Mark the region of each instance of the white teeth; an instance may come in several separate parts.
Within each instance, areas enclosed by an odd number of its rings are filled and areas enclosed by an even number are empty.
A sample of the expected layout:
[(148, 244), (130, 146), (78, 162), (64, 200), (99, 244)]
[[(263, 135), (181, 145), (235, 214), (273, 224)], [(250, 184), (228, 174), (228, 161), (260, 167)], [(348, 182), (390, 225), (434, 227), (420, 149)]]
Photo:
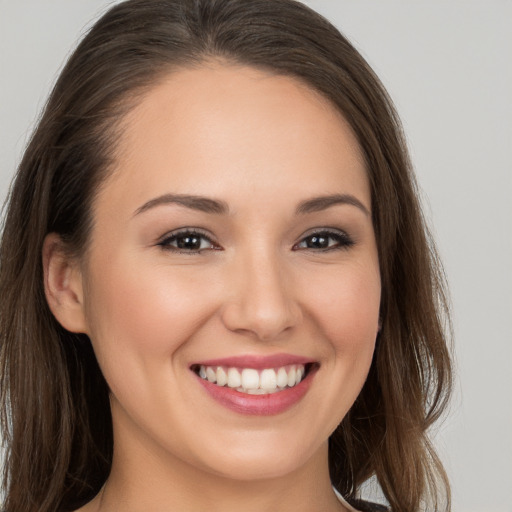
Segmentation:
[(209, 382), (216, 382), (217, 377), (214, 369), (210, 367), (207, 367), (206, 370), (206, 377)]
[(253, 388), (249, 389), (242, 387), (235, 389), (238, 391), (243, 393), (257, 395), (261, 395), (272, 394), (282, 390), (285, 388), (277, 388), (273, 390), (269, 391), (259, 388)]
[(292, 366), (289, 371), (288, 374), (288, 379), (287, 383), (289, 387), (291, 387), (295, 385), (296, 379), (296, 370), (295, 366)]
[(255, 389), (259, 388), (260, 384), (260, 377), (256, 369), (251, 369), (247, 368), (242, 370), (241, 379), (242, 387), (246, 389)]
[(283, 388), (287, 386), (288, 382), (288, 375), (285, 368), (281, 367), (278, 371), (277, 376), (277, 385), (278, 387)]
[(228, 387), (233, 388), (237, 388), (241, 386), (241, 376), (237, 369), (235, 368), (229, 368), (227, 374), (227, 383)]
[(225, 371), (222, 367), (218, 367), (216, 372), (217, 378), (217, 385), (222, 386), (226, 385), (228, 380), (228, 379), (227, 375)]
[(288, 387), (292, 387), (300, 383), (305, 373), (305, 368), (303, 364), (291, 365), (275, 369), (271, 368), (260, 370), (252, 368), (246, 368), (240, 369), (232, 367), (229, 368), (220, 366), (216, 367), (212, 367), (201, 365), (198, 372), (199, 376), (203, 379), (222, 387), (227, 386), (243, 393), (260, 395), (278, 392)]
[(268, 391), (276, 390), (277, 384), (277, 379), (276, 372), (272, 369), (265, 369), (261, 372), (260, 381), (260, 385), (261, 389)]
[(268, 394), (266, 393), (268, 392), (263, 389), (258, 388), (256, 389), (248, 389), (244, 391), (245, 393), (255, 395), (261, 395)]

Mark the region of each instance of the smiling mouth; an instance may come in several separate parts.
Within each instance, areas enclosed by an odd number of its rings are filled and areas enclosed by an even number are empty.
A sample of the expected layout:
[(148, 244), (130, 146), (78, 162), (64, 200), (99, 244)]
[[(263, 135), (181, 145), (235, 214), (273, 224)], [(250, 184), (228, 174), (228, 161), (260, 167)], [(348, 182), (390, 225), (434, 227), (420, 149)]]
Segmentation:
[(311, 371), (319, 367), (318, 363), (307, 363), (305, 364), (293, 364), (272, 368), (259, 369), (221, 366), (192, 365), (191, 370), (202, 379), (218, 386), (230, 388), (244, 394), (257, 395), (264, 395), (276, 393), (295, 387), (308, 376)]

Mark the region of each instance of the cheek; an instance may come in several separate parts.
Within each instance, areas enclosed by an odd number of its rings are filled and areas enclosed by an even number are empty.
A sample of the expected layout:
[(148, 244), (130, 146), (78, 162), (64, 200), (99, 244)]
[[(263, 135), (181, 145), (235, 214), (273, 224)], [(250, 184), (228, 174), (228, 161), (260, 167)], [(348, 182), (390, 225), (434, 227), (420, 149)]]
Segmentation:
[(354, 265), (351, 269), (343, 268), (331, 273), (329, 279), (320, 277), (321, 281), (315, 288), (316, 292), (311, 297), (311, 303), (316, 312), (316, 316), (326, 337), (330, 342), (335, 351), (337, 356), (343, 356), (350, 352), (356, 354), (361, 351), (366, 354), (365, 347), (372, 350), (378, 328), (381, 288), (379, 273), (374, 266)]
[(316, 293), (311, 293), (308, 304), (311, 318), (315, 319), (313, 334), (318, 334), (325, 340), (322, 361), (323, 368), (319, 373), (319, 377), (323, 379), (321, 393), (315, 404), (317, 419), (311, 421), (310, 425), (311, 429), (322, 432), (326, 439), (331, 434), (352, 406), (360, 392), (368, 375), (374, 352), (378, 327), (381, 286), (377, 263), (369, 264), (358, 263), (353, 261), (335, 268), (327, 269), (325, 274), (315, 273), (313, 280), (309, 280), (308, 288)]
[(189, 272), (172, 272), (163, 265), (145, 265), (141, 262), (123, 261), (119, 259), (104, 267), (96, 265), (96, 269), (101, 268), (105, 270), (91, 276), (92, 285), (87, 298), (88, 322), (91, 337), (99, 351), (107, 355), (107, 350), (118, 356), (122, 353), (119, 349), (123, 347), (127, 360), (131, 354), (143, 359), (158, 356), (165, 357), (177, 350), (199, 327), (210, 314), (214, 306), (209, 289), (203, 286), (200, 274)]

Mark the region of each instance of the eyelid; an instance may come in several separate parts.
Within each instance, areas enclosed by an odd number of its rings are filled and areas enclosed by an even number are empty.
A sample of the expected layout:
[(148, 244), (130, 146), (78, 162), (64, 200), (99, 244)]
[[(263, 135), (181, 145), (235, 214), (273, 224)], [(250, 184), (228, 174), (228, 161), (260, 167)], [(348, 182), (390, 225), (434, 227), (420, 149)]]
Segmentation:
[[(221, 248), (212, 235), (204, 229), (195, 227), (184, 227), (168, 232), (157, 240), (156, 245), (161, 247), (162, 249), (185, 254), (197, 254), (206, 250), (221, 250)], [(207, 249), (189, 250), (185, 250), (169, 245), (170, 240), (175, 239), (181, 235), (195, 235), (207, 240), (213, 247)]]
[[(310, 230), (303, 234), (298, 242), (293, 247), (294, 250), (303, 250), (317, 252), (327, 252), (335, 250), (347, 250), (355, 244), (354, 238), (342, 229), (329, 227), (319, 227)], [(339, 243), (333, 246), (324, 248), (303, 248), (297, 247), (302, 244), (306, 239), (316, 235), (323, 235), (329, 238), (338, 239)]]
[[(168, 232), (157, 240), (156, 245), (165, 250), (186, 254), (197, 254), (209, 250), (223, 250), (209, 232), (201, 228), (193, 227), (184, 227)], [(293, 245), (292, 250), (303, 250), (317, 252), (326, 252), (343, 249), (346, 250), (353, 246), (355, 242), (352, 236), (342, 229), (329, 227), (318, 227), (307, 231), (301, 237), (298, 242)], [(195, 249), (185, 249), (173, 246), (170, 242), (184, 235), (194, 235), (200, 237), (208, 242), (212, 247)], [(315, 236), (323, 235), (326, 238), (330, 238), (336, 240), (336, 244), (324, 248), (304, 247), (298, 247), (309, 238)]]

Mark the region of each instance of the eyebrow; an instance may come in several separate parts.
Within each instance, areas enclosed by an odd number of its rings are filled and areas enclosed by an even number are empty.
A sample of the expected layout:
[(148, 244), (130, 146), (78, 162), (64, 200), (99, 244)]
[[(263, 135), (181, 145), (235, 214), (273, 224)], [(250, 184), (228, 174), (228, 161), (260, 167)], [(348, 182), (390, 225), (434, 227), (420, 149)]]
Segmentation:
[[(147, 202), (136, 210), (135, 215), (138, 215), (159, 206), (171, 204), (177, 204), (195, 210), (213, 214), (224, 215), (229, 212), (229, 207), (227, 203), (223, 201), (201, 196), (182, 194), (165, 194)], [(296, 215), (302, 215), (322, 211), (336, 205), (345, 204), (355, 206), (368, 216), (370, 216), (369, 210), (355, 196), (348, 194), (334, 194), (332, 195), (321, 196), (302, 201), (296, 208)]]
[(370, 212), (362, 202), (354, 196), (349, 194), (332, 194), (334, 195), (321, 196), (303, 201), (299, 204), (295, 213), (300, 215), (322, 211), (335, 205), (344, 204), (354, 206), (361, 210), (365, 215), (370, 216)]
[(178, 194), (165, 194), (149, 201), (136, 210), (135, 215), (138, 215), (158, 206), (172, 204), (177, 204), (194, 210), (214, 214), (227, 214), (229, 210), (228, 204), (223, 201), (213, 199), (201, 196)]

